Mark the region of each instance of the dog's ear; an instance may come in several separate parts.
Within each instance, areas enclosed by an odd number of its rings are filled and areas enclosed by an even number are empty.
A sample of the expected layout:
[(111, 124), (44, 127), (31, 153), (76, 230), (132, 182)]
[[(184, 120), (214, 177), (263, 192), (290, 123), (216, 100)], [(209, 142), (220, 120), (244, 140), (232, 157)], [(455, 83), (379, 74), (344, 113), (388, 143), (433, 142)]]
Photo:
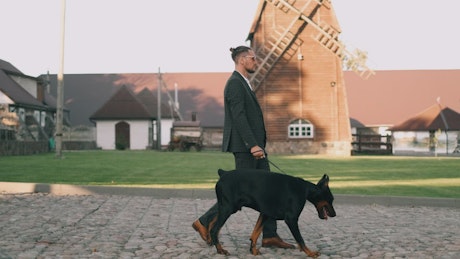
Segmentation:
[(329, 182), (329, 178), (327, 174), (324, 174), (322, 178), (317, 184), (317, 186), (322, 187), (328, 187)]
[(226, 171), (225, 171), (222, 169), (218, 169), (218, 173), (219, 177), (221, 177), (228, 172)]

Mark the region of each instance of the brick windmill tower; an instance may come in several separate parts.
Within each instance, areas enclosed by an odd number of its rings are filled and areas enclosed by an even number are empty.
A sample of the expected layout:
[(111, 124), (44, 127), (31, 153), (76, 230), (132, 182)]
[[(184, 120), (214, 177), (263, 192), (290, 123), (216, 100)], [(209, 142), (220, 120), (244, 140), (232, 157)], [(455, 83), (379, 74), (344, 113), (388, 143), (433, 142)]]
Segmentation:
[(248, 38), (257, 56), (259, 66), (250, 79), (264, 113), (268, 137), (267, 152), (282, 153), (350, 155), (351, 143), (351, 133), (346, 93), (343, 77), (342, 67), (344, 63), (365, 78), (374, 73), (365, 66), (365, 59), (346, 50), (338, 39), (340, 28), (331, 2), (327, 0), (261, 0)]

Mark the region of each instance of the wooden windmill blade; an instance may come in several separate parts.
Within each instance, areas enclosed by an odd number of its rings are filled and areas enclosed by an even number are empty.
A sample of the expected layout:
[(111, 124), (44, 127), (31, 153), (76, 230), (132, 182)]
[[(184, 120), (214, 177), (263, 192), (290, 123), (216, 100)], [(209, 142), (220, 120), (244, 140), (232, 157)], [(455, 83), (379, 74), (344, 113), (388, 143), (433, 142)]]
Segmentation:
[[(355, 53), (349, 51), (346, 49), (344, 44), (340, 41), (338, 39), (339, 32), (327, 24), (323, 22), (320, 26), (308, 16), (303, 13), (302, 10), (299, 10), (292, 5), (295, 1), (278, 0), (281, 2), (293, 12), (299, 15), (299, 17), (310, 25), (314, 27), (319, 33), (315, 36), (311, 36), (324, 47), (337, 56), (342, 59), (346, 59), (348, 60), (353, 71), (357, 72), (361, 77), (367, 79), (371, 75), (376, 73), (365, 64), (368, 55), (362, 56), (354, 54), (356, 53), (363, 52), (359, 50), (355, 50)], [(318, 5), (323, 6), (327, 8), (331, 8), (331, 4), (330, 0), (314, 0)], [(307, 3), (310, 4), (311, 0)]]
[[(287, 54), (290, 56), (295, 55), (296, 51), (302, 43), (302, 40), (298, 38), (298, 34), (291, 31), (299, 19), (297, 15), (292, 20), (288, 26), (284, 28), (280, 26), (278, 30), (274, 31), (273, 37), (266, 42), (264, 46), (259, 49), (256, 54), (260, 62), (260, 64), (257, 69), (250, 78), (251, 84), (256, 91), (260, 85), (274, 66), (283, 56)], [(292, 7), (296, 0), (279, 1), (273, 0), (266, 0), (266, 2), (270, 3), (283, 12), (288, 13)], [(313, 0), (309, 0), (302, 8), (299, 13), (302, 13), (308, 7)]]
[(302, 40), (296, 37), (296, 35), (290, 31), (290, 27), (281, 29), (282, 32), (273, 33), (277, 36), (276, 38), (268, 39), (266, 44), (257, 51), (256, 55), (260, 63), (256, 70), (252, 75), (250, 79), (251, 80), (251, 84), (254, 88), (256, 90), (269, 73), (274, 66), (282, 57), (286, 56), (290, 57), (295, 54), (302, 42)]

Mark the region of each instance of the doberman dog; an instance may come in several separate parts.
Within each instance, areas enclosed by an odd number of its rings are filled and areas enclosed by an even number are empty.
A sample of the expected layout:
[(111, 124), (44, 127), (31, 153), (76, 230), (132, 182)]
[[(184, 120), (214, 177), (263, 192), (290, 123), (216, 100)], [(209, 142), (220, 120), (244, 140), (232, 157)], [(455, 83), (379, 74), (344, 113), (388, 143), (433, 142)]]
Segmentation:
[(256, 242), (262, 231), (264, 223), (267, 218), (273, 218), (277, 220), (284, 220), (289, 228), (298, 245), (300, 250), (305, 252), (308, 256), (317, 257), (320, 253), (307, 248), (298, 227), (298, 219), (302, 211), (307, 200), (315, 206), (320, 219), (337, 216), (332, 205), (334, 199), (328, 185), (329, 181), (329, 177), (325, 174), (322, 178), (316, 185), (301, 178), (278, 173), (255, 169), (242, 169), (227, 171), (220, 169), (218, 171), (220, 178), (216, 184), (215, 188), (218, 204), (218, 214), (210, 227), (210, 231), (211, 245), (215, 245), (218, 254), (229, 255), (229, 252), (223, 248), (218, 239), (219, 231), (229, 217), (243, 207), (248, 207), (260, 212), (259, 217), (250, 238), (251, 243), (250, 248), (250, 252), (254, 255), (261, 254), (256, 246)]

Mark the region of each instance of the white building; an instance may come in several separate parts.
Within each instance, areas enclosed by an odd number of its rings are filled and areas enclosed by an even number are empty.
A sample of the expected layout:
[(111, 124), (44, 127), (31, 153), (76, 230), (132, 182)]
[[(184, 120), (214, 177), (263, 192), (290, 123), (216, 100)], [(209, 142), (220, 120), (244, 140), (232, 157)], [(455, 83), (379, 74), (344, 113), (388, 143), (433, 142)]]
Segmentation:
[[(121, 149), (140, 150), (150, 149), (157, 147), (157, 133), (156, 129), (157, 115), (157, 99), (150, 90), (144, 89), (140, 92), (137, 95), (126, 86), (122, 86), (106, 103), (93, 114), (90, 118), (96, 125), (96, 142), (98, 147), (107, 150)], [(170, 110), (166, 105), (162, 105), (161, 112), (161, 132), (160, 145), (163, 146), (168, 144), (170, 140), (170, 133), (175, 116), (170, 114)]]

